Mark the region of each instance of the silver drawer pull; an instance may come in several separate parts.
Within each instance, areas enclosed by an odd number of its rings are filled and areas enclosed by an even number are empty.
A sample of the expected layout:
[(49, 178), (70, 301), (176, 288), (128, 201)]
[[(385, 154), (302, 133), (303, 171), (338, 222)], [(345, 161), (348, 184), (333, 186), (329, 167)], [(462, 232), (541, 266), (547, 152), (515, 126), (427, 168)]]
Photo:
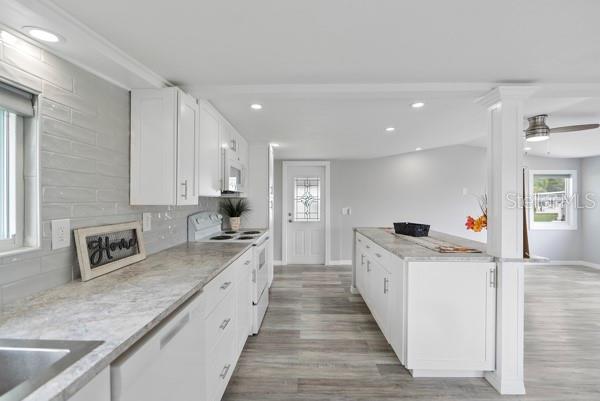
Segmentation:
[(371, 271), (370, 266), (370, 261), (367, 261), (367, 272), (370, 272)]
[(190, 316), (188, 312), (175, 326), (174, 326), (172, 330), (163, 337), (160, 341), (160, 349), (164, 348), (187, 324), (190, 320)]
[(381, 254), (377, 253), (374, 254), (379, 258), (381, 258)]
[(252, 262), (249, 260), (248, 260), (244, 263), (244, 265), (248, 265)]
[(256, 270), (253, 270), (252, 273), (252, 282), (255, 283), (256, 283), (256, 279), (257, 273), (256, 275)]
[(219, 288), (222, 290), (226, 290), (231, 284), (231, 282), (226, 282)]
[(223, 330), (227, 327), (231, 320), (231, 318), (228, 318), (223, 321), (219, 327), (219, 328)]
[(231, 366), (232, 365), (228, 364), (226, 365), (225, 365), (220, 375), (218, 376), (222, 379), (225, 379), (229, 370)]

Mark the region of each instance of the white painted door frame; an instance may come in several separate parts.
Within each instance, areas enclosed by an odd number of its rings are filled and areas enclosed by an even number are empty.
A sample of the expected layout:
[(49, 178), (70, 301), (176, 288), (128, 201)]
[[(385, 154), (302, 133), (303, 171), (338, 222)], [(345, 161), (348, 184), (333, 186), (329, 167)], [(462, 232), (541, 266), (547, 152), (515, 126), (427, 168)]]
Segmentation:
[(331, 204), (330, 161), (283, 161), (282, 168), (282, 245), (282, 265), (287, 265), (288, 261), (287, 242), (288, 242), (287, 233), (288, 219), (286, 218), (289, 198), (288, 187), (288, 167), (294, 166), (323, 167), (325, 168), (325, 179), (324, 188), (326, 193), (325, 202), (325, 265), (331, 265)]

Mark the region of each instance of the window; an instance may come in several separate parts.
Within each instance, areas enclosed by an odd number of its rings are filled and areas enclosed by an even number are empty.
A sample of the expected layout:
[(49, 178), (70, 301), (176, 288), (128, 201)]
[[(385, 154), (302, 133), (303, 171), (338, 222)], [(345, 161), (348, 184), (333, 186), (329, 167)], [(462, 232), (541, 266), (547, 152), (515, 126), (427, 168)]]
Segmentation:
[(320, 178), (294, 178), (294, 221), (299, 222), (320, 222)]
[(530, 171), (530, 194), (531, 192), (530, 224), (532, 229), (560, 229), (573, 230), (577, 229), (577, 172), (569, 170), (553, 171)]
[[(24, 149), (36, 149), (32, 145), (37, 143), (33, 121), (33, 96), (0, 83), (0, 252), (12, 251), (22, 248), (38, 247), (39, 243), (37, 236), (39, 231), (38, 214), (38, 206), (37, 171), (29, 171), (25, 175), (24, 164), (37, 166), (37, 151), (31, 150), (28, 154)], [(26, 180), (30, 184), (26, 190)]]

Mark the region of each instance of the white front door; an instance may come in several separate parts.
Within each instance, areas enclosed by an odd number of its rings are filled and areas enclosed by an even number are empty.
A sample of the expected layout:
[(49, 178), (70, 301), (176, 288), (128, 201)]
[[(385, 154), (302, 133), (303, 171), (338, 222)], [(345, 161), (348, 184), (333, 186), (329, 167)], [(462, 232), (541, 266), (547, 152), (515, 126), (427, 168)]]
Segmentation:
[(287, 182), (286, 205), (283, 218), (287, 220), (287, 242), (286, 246), (288, 264), (325, 264), (325, 200), (328, 195), (325, 190), (325, 166), (299, 166), (289, 165), (287, 169)]

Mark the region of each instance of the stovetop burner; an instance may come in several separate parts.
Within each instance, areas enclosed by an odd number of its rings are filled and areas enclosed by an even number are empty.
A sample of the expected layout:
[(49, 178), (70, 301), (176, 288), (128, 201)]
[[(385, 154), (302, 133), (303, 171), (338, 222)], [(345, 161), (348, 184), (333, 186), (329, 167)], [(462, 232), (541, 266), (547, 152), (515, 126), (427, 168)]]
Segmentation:
[(244, 235), (255, 234), (260, 234), (260, 231), (244, 231), (242, 234)]
[(239, 232), (237, 231), (224, 231), (224, 234), (236, 234)]
[(219, 235), (217, 236), (211, 237), (210, 240), (228, 240), (233, 239), (233, 236), (229, 235)]
[(250, 240), (256, 238), (253, 236), (240, 236), (236, 239), (241, 240)]

